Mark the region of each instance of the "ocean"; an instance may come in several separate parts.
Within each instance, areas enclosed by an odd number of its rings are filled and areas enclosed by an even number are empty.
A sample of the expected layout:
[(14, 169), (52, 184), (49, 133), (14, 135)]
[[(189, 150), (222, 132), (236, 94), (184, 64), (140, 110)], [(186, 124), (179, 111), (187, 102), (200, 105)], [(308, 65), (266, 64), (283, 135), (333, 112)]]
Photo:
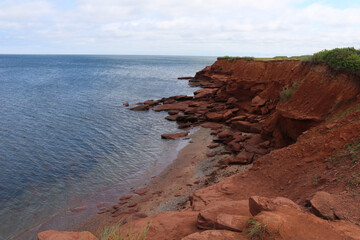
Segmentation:
[[(188, 86), (188, 82), (176, 78), (183, 76), (193, 76), (196, 72), (217, 60), (213, 57), (152, 56), (50, 55), (0, 55), (0, 239), (25, 239), (23, 232), (33, 232), (46, 227), (61, 230), (69, 230), (91, 214), (96, 214), (96, 203), (102, 202), (109, 203), (133, 187), (139, 186), (158, 173), (175, 158), (178, 150), (184, 145), (184, 140), (166, 141), (160, 138), (161, 133), (178, 131), (176, 124), (165, 120), (166, 113), (150, 111), (141, 112), (131, 111), (122, 105), (125, 101), (132, 104), (150, 99), (158, 99), (175, 95), (186, 94), (191, 95), (196, 89)], [(80, 206), (88, 210), (83, 213), (69, 210)]]

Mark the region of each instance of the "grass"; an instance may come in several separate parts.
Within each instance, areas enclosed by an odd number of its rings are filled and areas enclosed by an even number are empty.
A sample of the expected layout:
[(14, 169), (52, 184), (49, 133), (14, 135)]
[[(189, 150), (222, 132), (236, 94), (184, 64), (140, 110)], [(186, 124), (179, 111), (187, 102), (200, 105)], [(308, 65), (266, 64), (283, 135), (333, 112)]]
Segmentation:
[(249, 61), (270, 61), (289, 60), (297, 60), (304, 61), (302, 60), (307, 59), (312, 56), (308, 55), (304, 55), (302, 56), (294, 56), (290, 57), (284, 56), (277, 56), (270, 58), (258, 58), (250, 56), (245, 56), (241, 57), (237, 56), (226, 56), (218, 57), (217, 60), (221, 60), (224, 59), (230, 61), (234, 61), (240, 59), (246, 60)]
[(294, 82), (292, 86), (289, 88), (284, 88), (280, 93), (280, 100), (283, 101), (289, 100), (291, 98), (293, 94), (299, 86), (301, 82), (297, 81), (295, 82)]
[(107, 228), (106, 228), (101, 236), (101, 240), (145, 240), (146, 238), (147, 233), (150, 227), (150, 223), (148, 222), (143, 228), (140, 232), (134, 233), (132, 229), (129, 229), (129, 231), (127, 231), (127, 234), (123, 233), (119, 228), (120, 227), (119, 225)]
[(253, 240), (259, 239), (261, 240), (265, 239), (265, 236), (270, 235), (266, 228), (266, 225), (261, 225), (260, 223), (253, 219), (249, 219), (248, 222), (248, 236)]
[(356, 112), (360, 111), (360, 103), (341, 111), (340, 111), (335, 114), (327, 119), (329, 121), (340, 120), (345, 118), (351, 115)]

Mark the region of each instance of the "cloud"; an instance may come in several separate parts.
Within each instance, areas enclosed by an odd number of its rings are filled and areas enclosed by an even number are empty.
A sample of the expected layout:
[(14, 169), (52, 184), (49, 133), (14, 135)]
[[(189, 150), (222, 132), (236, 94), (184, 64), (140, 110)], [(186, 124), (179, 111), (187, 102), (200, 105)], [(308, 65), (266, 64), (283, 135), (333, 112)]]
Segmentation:
[(326, 48), (341, 46), (352, 46), (359, 47), (360, 8), (336, 8), (323, 2), (319, 3), (303, 0), (260, 0), (256, 1), (244, 0), (180, 0), (79, 0), (69, 7), (63, 7), (64, 2), (54, 0), (50, 1), (40, 0), (30, 1), (20, 0), (10, 1), (0, 2), (0, 34), (5, 33), (8, 40), (3, 40), (2, 44), (5, 48), (15, 42), (19, 44), (18, 51), (31, 52), (28, 44), (22, 45), (22, 41), (36, 42), (42, 46), (35, 51), (61, 53), (156, 54), (226, 55), (276, 55), (307, 54)]

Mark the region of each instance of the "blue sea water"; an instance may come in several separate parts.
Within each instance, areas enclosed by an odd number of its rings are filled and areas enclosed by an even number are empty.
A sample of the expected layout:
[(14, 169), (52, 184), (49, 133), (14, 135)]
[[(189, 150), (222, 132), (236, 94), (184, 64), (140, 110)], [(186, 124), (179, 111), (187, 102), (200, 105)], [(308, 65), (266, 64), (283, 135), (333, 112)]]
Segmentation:
[(133, 182), (145, 180), (166, 164), (178, 146), (179, 141), (165, 141), (160, 138), (161, 133), (176, 131), (176, 124), (164, 119), (165, 113), (131, 111), (121, 105), (125, 102), (135, 103), (141, 101), (182, 94), (191, 94), (195, 89), (188, 86), (187, 81), (176, 80), (180, 76), (192, 76), (207, 65), (212, 64), (216, 58), (208, 57), (143, 56), (54, 55), (0, 55), (0, 239), (10, 239), (24, 230), (35, 227), (60, 213), (84, 203), (89, 198), (109, 188), (115, 195), (129, 190)]

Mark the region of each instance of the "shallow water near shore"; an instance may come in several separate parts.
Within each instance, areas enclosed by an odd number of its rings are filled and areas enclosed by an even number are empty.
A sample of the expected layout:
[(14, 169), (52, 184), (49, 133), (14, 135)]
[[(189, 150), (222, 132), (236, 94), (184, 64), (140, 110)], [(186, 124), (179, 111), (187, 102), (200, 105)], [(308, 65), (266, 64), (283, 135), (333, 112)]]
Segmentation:
[[(191, 94), (195, 89), (188, 86), (187, 81), (176, 80), (180, 76), (193, 76), (195, 72), (214, 62), (215, 58), (211, 57), (126, 56), (66, 56), (44, 55), (0, 55), (0, 239), (10, 239), (24, 230), (36, 226), (69, 209), (80, 206), (91, 198), (95, 201), (107, 201), (111, 196), (115, 197), (149, 178), (171, 158), (175, 157), (180, 141), (165, 141), (160, 139), (161, 133), (176, 131), (176, 124), (165, 120), (166, 113), (130, 111), (121, 105), (125, 102), (135, 103), (141, 101), (181, 94)], [(68, 223), (70, 229), (75, 224)]]

